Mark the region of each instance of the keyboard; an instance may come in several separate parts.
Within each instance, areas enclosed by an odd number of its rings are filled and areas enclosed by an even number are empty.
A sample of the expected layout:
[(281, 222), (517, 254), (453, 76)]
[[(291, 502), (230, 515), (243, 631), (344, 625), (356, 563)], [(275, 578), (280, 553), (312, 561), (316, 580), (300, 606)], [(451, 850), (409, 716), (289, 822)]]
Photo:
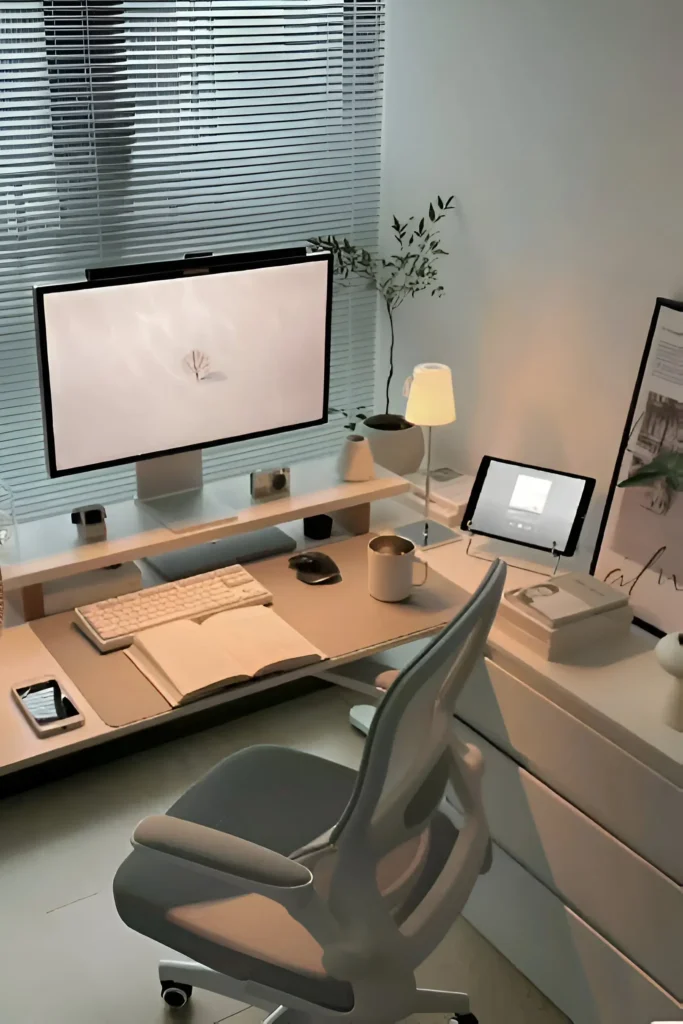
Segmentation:
[(241, 566), (234, 565), (175, 582), (161, 585), (75, 609), (76, 624), (103, 654), (131, 646), (135, 634), (152, 627), (183, 619), (201, 621), (217, 613), (235, 608), (272, 604), (272, 594)]

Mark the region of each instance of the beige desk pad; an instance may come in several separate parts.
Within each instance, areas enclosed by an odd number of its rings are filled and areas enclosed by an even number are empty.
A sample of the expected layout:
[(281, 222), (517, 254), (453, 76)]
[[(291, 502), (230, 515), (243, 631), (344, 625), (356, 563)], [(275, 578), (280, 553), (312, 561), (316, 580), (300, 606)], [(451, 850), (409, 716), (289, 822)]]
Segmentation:
[(171, 707), (159, 692), (121, 651), (102, 655), (75, 626), (73, 613), (68, 612), (34, 621), (29, 625), (102, 720), (110, 727), (120, 727), (144, 720), (169, 711)]
[[(343, 582), (333, 586), (311, 587), (300, 582), (288, 567), (289, 555), (250, 565), (248, 570), (274, 594), (274, 610), (331, 659), (377, 647), (386, 647), (421, 633), (434, 632), (452, 618), (468, 599), (466, 593), (430, 568), (426, 587), (415, 589), (411, 598), (402, 604), (383, 604), (370, 597), (367, 590), (367, 535), (321, 547), (333, 557), (342, 571)], [(105, 723), (111, 727), (120, 727), (153, 717), (169, 710), (167, 701), (121, 651), (103, 655), (75, 628), (72, 612), (33, 621), (31, 628)]]
[(433, 632), (450, 621), (468, 599), (469, 594), (430, 568), (426, 586), (414, 589), (411, 597), (405, 602), (390, 604), (376, 601), (368, 593), (367, 549), (368, 535), (326, 545), (317, 549), (330, 555), (340, 568), (343, 578), (340, 584), (329, 586), (307, 586), (298, 580), (295, 572), (288, 568), (289, 555), (248, 566), (252, 574), (274, 594), (274, 610), (330, 658), (336, 658), (378, 646), (385, 646), (422, 632)]

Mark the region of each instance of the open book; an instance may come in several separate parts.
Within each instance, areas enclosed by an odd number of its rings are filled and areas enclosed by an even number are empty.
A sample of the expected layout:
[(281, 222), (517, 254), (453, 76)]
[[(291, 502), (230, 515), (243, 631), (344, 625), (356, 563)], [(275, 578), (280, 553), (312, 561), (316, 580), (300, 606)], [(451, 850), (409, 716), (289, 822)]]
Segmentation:
[(322, 660), (326, 657), (270, 608), (259, 606), (228, 610), (206, 620), (201, 624), (187, 620), (180, 620), (143, 631), (135, 637), (133, 645), (125, 653), (174, 707), (190, 702), (228, 685), (244, 682), (278, 672), (291, 671)]

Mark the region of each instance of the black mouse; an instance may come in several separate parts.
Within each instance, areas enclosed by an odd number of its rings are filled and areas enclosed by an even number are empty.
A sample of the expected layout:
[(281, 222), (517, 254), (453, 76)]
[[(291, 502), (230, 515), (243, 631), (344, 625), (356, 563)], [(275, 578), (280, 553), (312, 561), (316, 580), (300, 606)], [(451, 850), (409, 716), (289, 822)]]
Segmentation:
[(334, 584), (342, 582), (342, 576), (338, 566), (330, 556), (321, 552), (305, 552), (292, 557), (289, 561), (289, 567), (297, 572), (297, 577), (301, 582), (311, 585)]

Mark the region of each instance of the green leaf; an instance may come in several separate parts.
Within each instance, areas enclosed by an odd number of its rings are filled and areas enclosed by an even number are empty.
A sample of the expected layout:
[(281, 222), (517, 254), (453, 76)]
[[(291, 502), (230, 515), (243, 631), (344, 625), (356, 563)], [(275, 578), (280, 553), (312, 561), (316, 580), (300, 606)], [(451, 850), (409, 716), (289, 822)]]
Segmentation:
[(444, 210), (444, 204), (442, 199), (439, 195), (437, 198), (437, 203), (440, 210)]
[(420, 221), (418, 232), (420, 235), (424, 232), (425, 228), (425, 220), (423, 217)]
[(619, 488), (644, 487), (649, 486), (657, 480), (662, 479), (675, 491), (683, 491), (683, 453), (664, 450), (648, 464), (639, 468), (629, 477), (619, 484)]
[(429, 211), (429, 217), (430, 221), (434, 222), (436, 218), (436, 215), (435, 210), (433, 204), (430, 204)]

